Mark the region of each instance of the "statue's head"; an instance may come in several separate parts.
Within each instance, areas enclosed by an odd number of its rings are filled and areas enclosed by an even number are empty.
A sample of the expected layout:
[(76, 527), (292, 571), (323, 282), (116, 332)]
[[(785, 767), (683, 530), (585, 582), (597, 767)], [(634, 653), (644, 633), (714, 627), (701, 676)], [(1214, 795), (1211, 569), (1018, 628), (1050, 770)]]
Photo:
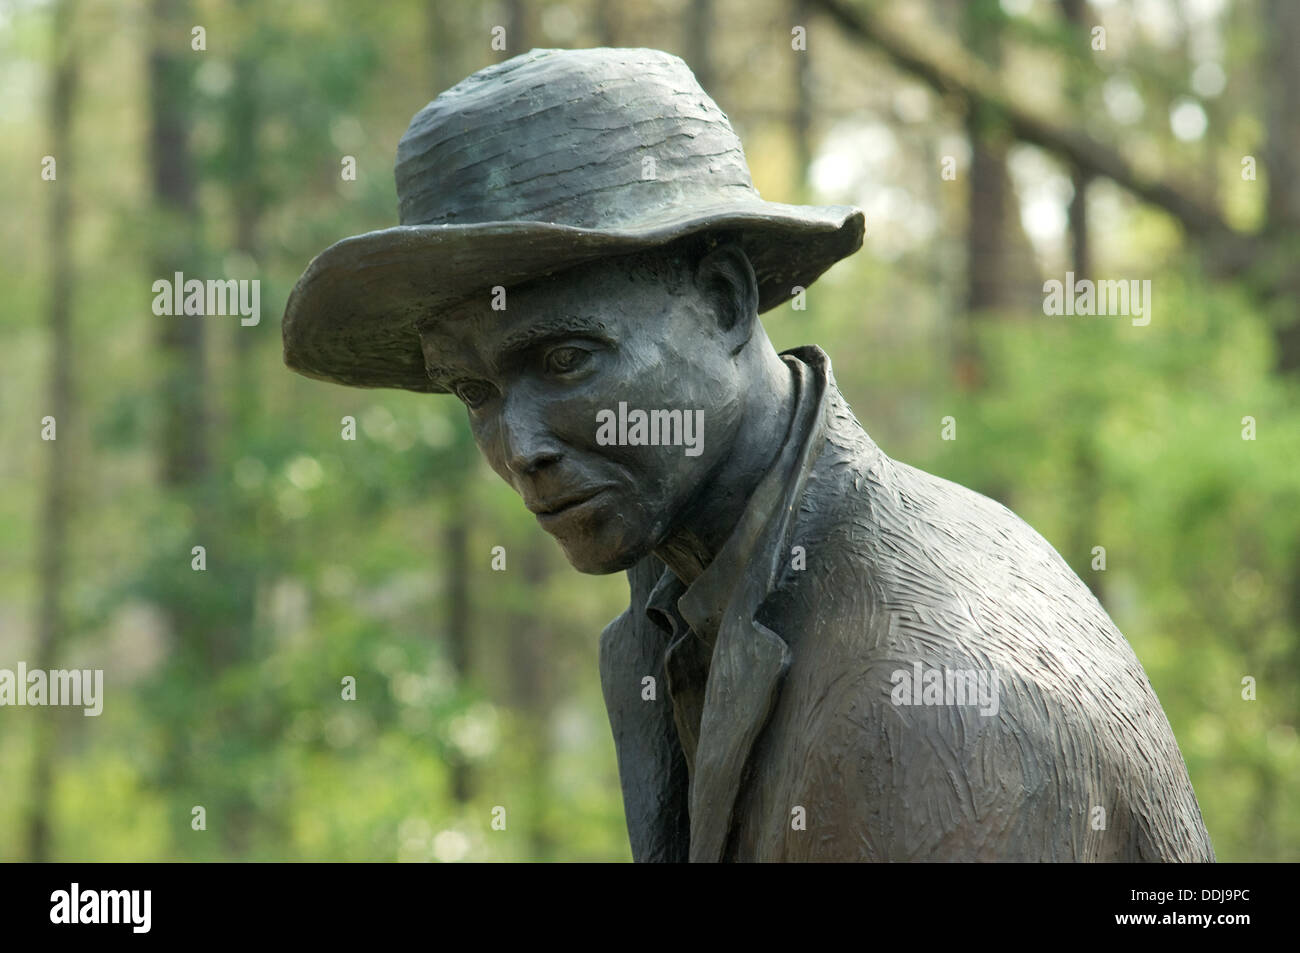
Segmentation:
[[(628, 567), (660, 542), (727, 458), (736, 430), (747, 364), (767, 341), (755, 316), (788, 300), (862, 243), (864, 220), (857, 208), (784, 205), (762, 200), (752, 183), (741, 145), (729, 121), (678, 57), (647, 49), (534, 50), (480, 71), (443, 93), (417, 114), (399, 144), (395, 169), (401, 225), (341, 240), (317, 256), (300, 278), (286, 306), (283, 328), (285, 363), (306, 376), (348, 385), (455, 394), (466, 404), (481, 451), (585, 572), (608, 572)], [(667, 429), (669, 445), (638, 442)]]
[(746, 255), (736, 242), (714, 243), (701, 237), (655, 251), (605, 259), (507, 290), (500, 312), (474, 305), (450, 309), (422, 331), (430, 378), (463, 401), (477, 445), (496, 473), (515, 490), (580, 571), (603, 574), (628, 568), (666, 539), (730, 457), (757, 348), (772, 350), (757, 321), (757, 285)]

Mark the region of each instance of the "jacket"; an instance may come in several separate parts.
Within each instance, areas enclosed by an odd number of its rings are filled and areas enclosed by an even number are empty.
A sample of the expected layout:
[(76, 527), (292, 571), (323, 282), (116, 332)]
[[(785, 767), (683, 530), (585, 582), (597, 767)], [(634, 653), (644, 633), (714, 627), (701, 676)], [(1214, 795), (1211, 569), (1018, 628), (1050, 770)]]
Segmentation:
[(601, 635), (601, 681), (615, 743), (632, 854), (636, 861), (1195, 861), (1215, 859), (1186, 769), (1168, 721), (1135, 654), (1090, 591), (1046, 541), (1007, 508), (969, 489), (892, 460), (873, 443), (841, 397), (824, 351), (806, 346), (782, 354), (797, 384), (794, 420), (777, 459), (751, 497), (736, 528), (705, 572), (688, 588), (653, 555), (629, 569), (630, 605)]

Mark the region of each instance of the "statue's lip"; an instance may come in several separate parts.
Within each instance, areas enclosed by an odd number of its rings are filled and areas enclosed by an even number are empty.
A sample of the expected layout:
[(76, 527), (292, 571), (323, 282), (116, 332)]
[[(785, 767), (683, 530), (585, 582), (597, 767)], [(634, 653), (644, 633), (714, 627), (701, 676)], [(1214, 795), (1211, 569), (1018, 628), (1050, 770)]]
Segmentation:
[(532, 501), (526, 501), (525, 506), (540, 519), (553, 517), (563, 514), (569, 510), (585, 503), (609, 489), (609, 484), (582, 488), (561, 496)]

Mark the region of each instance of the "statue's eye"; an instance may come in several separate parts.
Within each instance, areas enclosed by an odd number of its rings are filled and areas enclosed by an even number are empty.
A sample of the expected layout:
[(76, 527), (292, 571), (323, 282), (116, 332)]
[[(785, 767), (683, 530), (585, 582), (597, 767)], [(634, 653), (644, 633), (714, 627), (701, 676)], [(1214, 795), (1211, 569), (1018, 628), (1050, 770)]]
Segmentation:
[(493, 390), (489, 385), (481, 381), (462, 381), (453, 385), (452, 389), (456, 396), (470, 408), (474, 408), (482, 404), (492, 396)]
[(557, 374), (567, 374), (579, 369), (590, 358), (590, 352), (582, 348), (574, 346), (561, 346), (549, 351), (545, 358), (545, 367), (548, 373)]

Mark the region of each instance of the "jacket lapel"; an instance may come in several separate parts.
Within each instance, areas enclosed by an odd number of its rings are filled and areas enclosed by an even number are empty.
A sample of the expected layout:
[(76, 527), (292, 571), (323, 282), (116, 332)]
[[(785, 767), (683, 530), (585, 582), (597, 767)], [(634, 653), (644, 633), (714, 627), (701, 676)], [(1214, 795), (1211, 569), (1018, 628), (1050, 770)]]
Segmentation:
[[(717, 632), (705, 685), (700, 686), (698, 652), (707, 651), (694, 633), (681, 634), (669, 644), (668, 635), (646, 617), (643, 606), (667, 567), (650, 556), (628, 572), (631, 595), (630, 609), (608, 626), (601, 640), (601, 679), (615, 741), (632, 852), (635, 861), (719, 862), (726, 851), (734, 806), (749, 756), (772, 711), (793, 656), (785, 639), (760, 621), (764, 602), (774, 589), (789, 558), (793, 526), (809, 471), (823, 444), (827, 393), (834, 388), (827, 358), (817, 347), (792, 350), (799, 391), (793, 432), (803, 438), (788, 441), (778, 461), (754, 493), (737, 528), (713, 563), (677, 603), (694, 632)], [(641, 698), (641, 678), (650, 674), (670, 689), (653, 702)]]
[(678, 738), (689, 770), (693, 774), (705, 701), (710, 659), (709, 647), (693, 632), (688, 629), (670, 645), (665, 658), (665, 668)]
[(778, 635), (760, 624), (723, 625), (711, 664), (700, 725), (700, 736), (690, 788), (690, 862), (716, 862), (722, 858), (731, 825), (732, 811), (750, 751), (774, 707), (780, 682), (791, 662), (790, 649)]
[[(827, 379), (821, 366), (792, 362), (799, 393), (791, 432), (801, 438), (789, 440), (775, 466), (756, 489), (735, 531), (710, 567), (679, 601), (682, 614), (695, 631), (716, 631), (690, 785), (690, 861), (715, 863), (723, 858), (732, 824), (732, 815), (748, 758), (776, 703), (783, 678), (793, 659), (787, 640), (759, 621), (764, 603), (775, 588), (788, 561), (794, 522), (810, 468), (824, 442), (823, 422)], [(731, 584), (729, 600), (710, 599), (719, 581)]]
[[(601, 683), (616, 749), (627, 826), (634, 862), (685, 862), (688, 858), (689, 831), (687, 766), (677, 736), (672, 702), (664, 688), (666, 634), (649, 620), (642, 608), (666, 567), (651, 555), (628, 571), (632, 606), (607, 626), (600, 640)], [(655, 680), (655, 697), (647, 700), (644, 680), (648, 676)]]

